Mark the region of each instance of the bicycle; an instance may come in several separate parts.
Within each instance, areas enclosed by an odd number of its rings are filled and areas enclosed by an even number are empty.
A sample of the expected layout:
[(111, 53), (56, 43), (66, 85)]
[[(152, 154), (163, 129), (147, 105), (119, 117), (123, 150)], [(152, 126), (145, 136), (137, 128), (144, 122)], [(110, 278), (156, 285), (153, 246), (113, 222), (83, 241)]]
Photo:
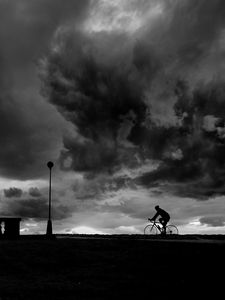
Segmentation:
[[(152, 224), (148, 224), (144, 229), (144, 234), (153, 235), (162, 234), (164, 233), (163, 226), (160, 222), (152, 221), (149, 219), (148, 219), (151, 223)], [(177, 235), (178, 233), (178, 228), (174, 225), (171, 224), (166, 226), (166, 230), (165, 234), (168, 235)]]

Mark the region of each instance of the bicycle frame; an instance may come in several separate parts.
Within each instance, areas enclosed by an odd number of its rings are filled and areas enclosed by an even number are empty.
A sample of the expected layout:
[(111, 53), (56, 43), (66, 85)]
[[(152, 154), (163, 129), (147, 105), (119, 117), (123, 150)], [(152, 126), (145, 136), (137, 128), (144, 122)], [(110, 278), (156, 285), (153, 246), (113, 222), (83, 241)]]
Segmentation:
[(162, 224), (159, 222), (147, 220), (151, 223), (144, 228), (144, 234), (164, 234), (169, 235), (173, 234), (178, 234), (178, 230), (176, 226), (171, 224), (167, 225), (166, 224), (165, 231), (162, 229), (164, 229), (163, 224)]
[(163, 225), (159, 222), (154, 221), (150, 221), (151, 224), (152, 222), (152, 226), (156, 227), (156, 228), (159, 232), (161, 235), (163, 232)]

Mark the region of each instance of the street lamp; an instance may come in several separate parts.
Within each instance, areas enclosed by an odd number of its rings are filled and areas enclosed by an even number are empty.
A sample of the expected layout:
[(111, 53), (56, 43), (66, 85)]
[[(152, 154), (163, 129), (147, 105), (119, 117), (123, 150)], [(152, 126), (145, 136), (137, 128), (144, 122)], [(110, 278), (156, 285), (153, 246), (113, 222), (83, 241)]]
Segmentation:
[(52, 229), (51, 212), (51, 169), (52, 169), (54, 165), (53, 162), (49, 161), (47, 164), (47, 168), (48, 167), (50, 171), (49, 182), (49, 204), (48, 217), (47, 228), (46, 235), (51, 236), (52, 234)]

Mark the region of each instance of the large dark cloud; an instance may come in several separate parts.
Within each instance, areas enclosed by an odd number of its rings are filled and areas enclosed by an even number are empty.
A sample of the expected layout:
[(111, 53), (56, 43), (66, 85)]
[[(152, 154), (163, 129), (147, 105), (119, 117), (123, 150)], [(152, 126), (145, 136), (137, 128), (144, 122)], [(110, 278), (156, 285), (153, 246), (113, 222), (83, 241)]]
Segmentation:
[[(146, 18), (142, 26), (131, 36), (127, 29), (95, 32), (84, 31), (83, 23), (90, 17), (89, 12), (96, 5), (89, 1), (67, 1), (66, 4), (59, 0), (35, 1), (21, 0), (15, 1), (0, 1), (0, 40), (1, 44), (0, 57), (0, 141), (2, 146), (0, 152), (0, 162), (1, 176), (22, 179), (42, 177), (46, 170), (45, 162), (51, 159), (56, 160), (61, 150), (60, 161), (62, 170), (72, 170), (94, 174), (105, 172), (111, 174), (125, 167), (134, 168), (142, 165), (149, 159), (155, 159), (161, 162), (157, 170), (138, 179), (138, 183), (148, 186), (169, 182), (168, 189), (181, 196), (191, 195), (201, 199), (224, 193), (223, 187), (225, 162), (223, 158), (225, 129), (224, 128), (224, 81), (223, 75), (225, 12), (224, 1), (189, 0), (181, 1), (133, 1), (124, 6), (145, 16), (147, 11), (161, 5), (162, 13), (153, 21)], [(39, 93), (40, 85), (34, 64), (48, 52), (42, 63), (44, 93), (49, 102), (44, 102)], [(62, 129), (69, 122), (75, 131), (61, 139)], [(213, 81), (213, 75), (219, 75)]]
[(57, 159), (59, 150), (61, 147), (61, 127), (64, 127), (62, 120), (53, 107), (43, 101), (39, 94), (40, 90), (36, 67), (37, 62), (40, 58), (50, 46), (52, 38), (60, 26), (73, 21), (74, 26), (78, 26), (88, 9), (88, 1), (69, 1), (65, 4), (59, 0), (35, 1), (21, 0), (17, 1), (9, 0), (10, 1), (2, 0), (0, 3), (0, 42), (1, 46), (0, 55), (0, 139), (1, 146), (0, 155), (0, 162), (1, 176), (12, 178), (23, 179), (42, 177), (44, 168), (43, 164), (51, 157), (51, 159)]
[[(129, 132), (134, 125), (140, 126), (145, 119), (147, 106), (144, 101), (145, 82), (146, 76), (150, 78), (155, 71), (155, 66), (151, 59), (144, 54), (137, 48), (131, 51), (129, 47), (129, 41), (126, 35), (114, 33), (115, 34), (102, 33), (95, 36), (84, 35), (81, 33), (72, 31), (65, 35), (60, 35), (56, 43), (63, 45), (57, 52), (53, 52), (48, 58), (47, 67), (45, 77), (46, 89), (50, 102), (54, 104), (66, 119), (75, 125), (79, 134), (79, 138), (65, 137), (64, 142), (65, 150), (61, 157), (63, 161), (68, 157), (72, 159), (71, 168), (78, 171), (93, 171), (112, 170), (123, 163), (123, 153)], [(112, 46), (116, 44), (119, 49), (112, 50)]]
[[(71, 170), (98, 173), (105, 171), (113, 172), (125, 166), (134, 167), (152, 158), (161, 161), (159, 168), (155, 171), (142, 176), (137, 182), (149, 186), (167, 182), (175, 184), (169, 190), (182, 196), (188, 196), (185, 187), (189, 189), (189, 195), (200, 199), (223, 193), (224, 171), (224, 87), (223, 74), (216, 58), (224, 54), (223, 46), (225, 18), (225, 2), (220, 0), (212, 2), (187, 0), (182, 2), (174, 1), (154, 1), (163, 7), (162, 15), (150, 26), (147, 21), (142, 28), (137, 31), (132, 40), (129, 34), (116, 31), (88, 33), (81, 30), (75, 30), (68, 26), (55, 37), (52, 50), (46, 58), (44, 68), (45, 94), (50, 102), (55, 105), (64, 118), (73, 124), (76, 134), (64, 138), (64, 149), (61, 154), (61, 168)], [(215, 71), (212, 67), (213, 61), (218, 67), (217, 79), (213, 81)]]

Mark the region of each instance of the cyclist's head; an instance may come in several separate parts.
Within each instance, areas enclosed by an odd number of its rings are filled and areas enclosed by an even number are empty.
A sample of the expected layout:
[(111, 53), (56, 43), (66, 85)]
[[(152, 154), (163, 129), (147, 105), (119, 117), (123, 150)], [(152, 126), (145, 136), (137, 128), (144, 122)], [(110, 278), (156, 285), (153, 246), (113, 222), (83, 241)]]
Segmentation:
[(155, 206), (155, 209), (158, 210), (159, 209), (159, 205)]

